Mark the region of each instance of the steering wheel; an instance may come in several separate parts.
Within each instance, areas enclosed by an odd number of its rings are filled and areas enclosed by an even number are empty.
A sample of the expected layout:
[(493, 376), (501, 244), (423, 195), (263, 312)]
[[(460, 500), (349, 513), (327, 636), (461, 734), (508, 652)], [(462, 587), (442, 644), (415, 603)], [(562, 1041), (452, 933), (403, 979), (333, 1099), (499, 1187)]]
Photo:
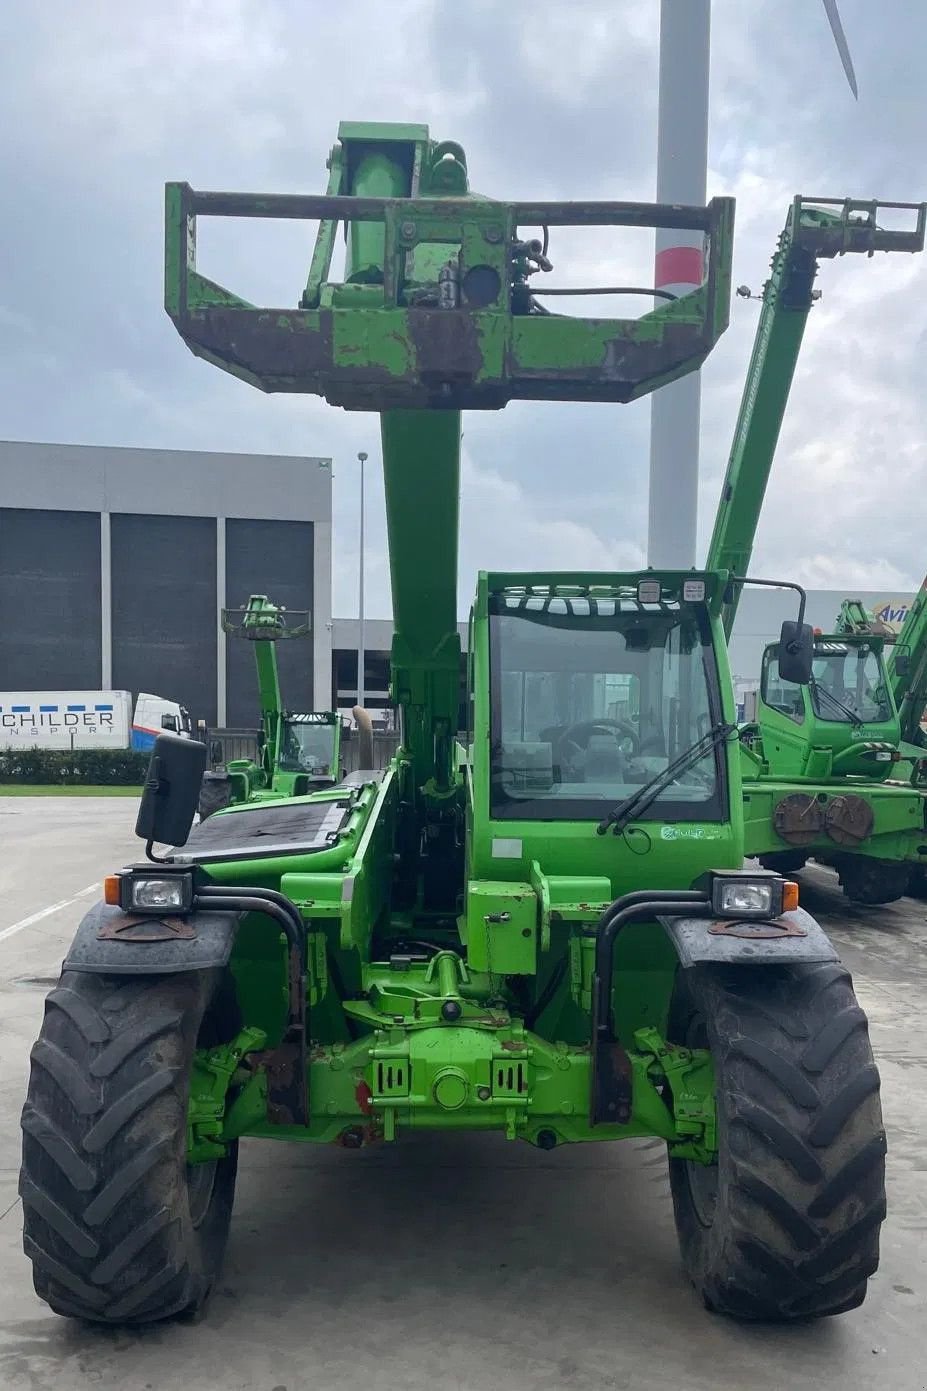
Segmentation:
[(629, 739), (631, 743), (630, 757), (635, 757), (639, 754), (640, 744), (638, 733), (632, 725), (624, 721), (607, 718), (580, 722), (567, 727), (557, 741), (560, 747), (569, 744), (579, 751), (585, 747), (591, 734), (598, 732), (618, 731), (623, 739)]

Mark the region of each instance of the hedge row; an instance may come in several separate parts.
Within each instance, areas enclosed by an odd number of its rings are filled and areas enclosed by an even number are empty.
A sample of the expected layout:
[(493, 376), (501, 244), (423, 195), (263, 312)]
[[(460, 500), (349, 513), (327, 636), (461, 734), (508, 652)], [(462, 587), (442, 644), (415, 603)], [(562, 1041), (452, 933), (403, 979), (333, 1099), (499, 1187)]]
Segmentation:
[(96, 749), (69, 751), (30, 748), (0, 751), (0, 783), (56, 785), (142, 785), (150, 758), (149, 753), (128, 750)]

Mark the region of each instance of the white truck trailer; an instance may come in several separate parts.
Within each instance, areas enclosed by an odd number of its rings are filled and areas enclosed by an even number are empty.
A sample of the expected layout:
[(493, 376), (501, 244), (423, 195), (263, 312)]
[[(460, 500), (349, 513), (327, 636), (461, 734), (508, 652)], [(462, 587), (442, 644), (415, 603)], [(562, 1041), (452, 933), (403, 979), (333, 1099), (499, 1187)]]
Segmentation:
[(190, 715), (181, 704), (147, 693), (140, 693), (133, 709), (132, 694), (127, 691), (16, 691), (0, 692), (0, 748), (93, 749), (133, 749), (143, 751), (152, 748), (157, 735), (165, 731), (191, 737)]

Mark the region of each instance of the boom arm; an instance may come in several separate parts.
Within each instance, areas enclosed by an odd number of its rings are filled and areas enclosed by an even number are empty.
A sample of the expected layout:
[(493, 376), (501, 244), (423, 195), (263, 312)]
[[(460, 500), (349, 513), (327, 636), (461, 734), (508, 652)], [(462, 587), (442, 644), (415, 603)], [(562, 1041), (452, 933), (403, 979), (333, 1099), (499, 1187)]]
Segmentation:
[(870, 635), (883, 637), (891, 641), (895, 641), (895, 635), (891, 627), (878, 619), (867, 610), (860, 600), (846, 599), (841, 604), (834, 631), (838, 634)]
[(889, 682), (901, 720), (901, 739), (914, 745), (924, 742), (920, 733), (920, 722), (927, 704), (927, 578), (926, 578), (907, 613), (903, 624), (887, 656), (886, 665)]
[[(904, 204), (795, 198), (773, 259), (770, 277), (762, 291), (762, 307), (705, 567), (743, 576), (747, 573), (761, 510), (809, 311), (817, 295), (814, 288), (819, 259), (830, 259), (848, 252), (901, 251), (915, 252), (923, 249), (927, 204)], [(878, 229), (875, 219), (879, 209), (916, 209), (917, 227), (911, 232)], [(724, 627), (728, 637), (733, 627), (742, 585), (731, 584), (723, 612)]]

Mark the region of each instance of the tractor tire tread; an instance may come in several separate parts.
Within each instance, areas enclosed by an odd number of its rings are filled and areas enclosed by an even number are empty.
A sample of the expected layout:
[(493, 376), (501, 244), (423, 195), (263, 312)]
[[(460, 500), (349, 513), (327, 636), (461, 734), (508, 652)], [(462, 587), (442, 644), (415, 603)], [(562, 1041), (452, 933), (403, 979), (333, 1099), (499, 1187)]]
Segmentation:
[(110, 1076), (136, 1050), (169, 1030), (177, 1027), (180, 1022), (177, 1012), (161, 1012), (141, 1021), (135, 1026), (122, 1032), (100, 1052), (91, 1064), (90, 1071), (94, 1078), (104, 1078)]
[(671, 1180), (683, 1255), (688, 1272), (709, 1308), (741, 1319), (785, 1321), (830, 1315), (859, 1305), (878, 1262), (879, 1227), (885, 1214), (884, 1161), (886, 1147), (878, 1094), (880, 1078), (872, 1059), (865, 1016), (856, 1003), (849, 974), (836, 963), (765, 968), (702, 966), (683, 973), (670, 1034), (681, 1041), (680, 1012), (705, 1019), (718, 1082), (720, 1151), (717, 1206), (711, 1223), (699, 1219), (690, 1196), (686, 1161), (671, 1160)]
[(219, 973), (193, 972), (124, 982), (88, 974), (66, 973), (48, 998), (42, 1032), (32, 1054), (33, 1067), (23, 1117), (23, 1159), (20, 1184), (24, 1213), (24, 1249), (32, 1262), (35, 1290), (57, 1313), (104, 1323), (149, 1322), (201, 1307), (215, 1279), (230, 1215), (236, 1153), (218, 1162), (197, 1227), (187, 1199), (186, 1130), (188, 1074), (200, 1024), (217, 995)]

